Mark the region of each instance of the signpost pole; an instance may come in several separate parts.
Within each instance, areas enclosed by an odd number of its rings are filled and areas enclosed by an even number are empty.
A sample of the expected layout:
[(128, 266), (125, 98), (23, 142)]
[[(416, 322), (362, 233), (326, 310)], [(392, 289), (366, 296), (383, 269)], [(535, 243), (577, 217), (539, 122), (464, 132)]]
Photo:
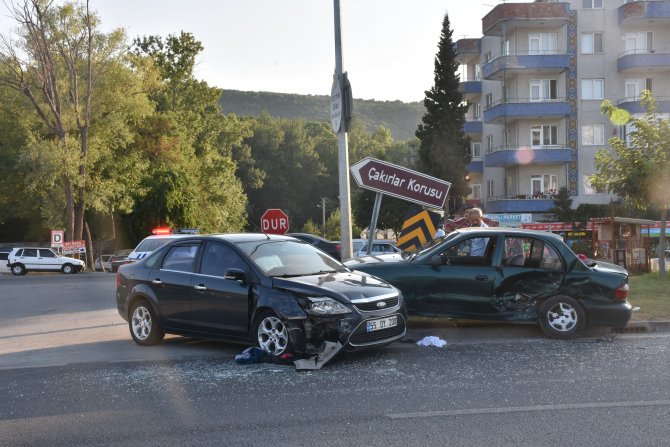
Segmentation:
[[(348, 146), (346, 127), (343, 121), (345, 120), (340, 120), (339, 130), (336, 130), (338, 137), (338, 168), (339, 188), (341, 240), (341, 256), (343, 261), (352, 257), (352, 237), (351, 214), (349, 173)], [(342, 84), (342, 73), (343, 73), (340, 17), (340, 0), (334, 0), (335, 55), (336, 62), (335, 73), (336, 81), (340, 87), (340, 98), (344, 99), (341, 90)], [(341, 112), (344, 107), (340, 107)]]
[(375, 238), (376, 232), (376, 228), (380, 206), (382, 198), (382, 193), (377, 192), (375, 198), (375, 199), (369, 232), (368, 237), (368, 241), (367, 254), (370, 255), (372, 250), (373, 242)]

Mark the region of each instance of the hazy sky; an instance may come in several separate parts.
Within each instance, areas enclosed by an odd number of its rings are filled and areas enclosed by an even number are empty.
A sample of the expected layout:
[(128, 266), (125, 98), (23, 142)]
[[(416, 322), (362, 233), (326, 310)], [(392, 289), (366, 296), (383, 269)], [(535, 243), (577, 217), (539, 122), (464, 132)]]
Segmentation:
[[(333, 0), (91, 0), (90, 4), (101, 16), (103, 30), (124, 27), (130, 39), (137, 36), (178, 34), (183, 30), (191, 33), (203, 43), (204, 49), (197, 60), (196, 77), (222, 89), (325, 95), (329, 95), (335, 65)], [(354, 97), (363, 99), (420, 101), (433, 83), (434, 58), (437, 50), (444, 14), (448, 11), (455, 41), (464, 37), (481, 37), (481, 18), (502, 0), (340, 0), (344, 70), (348, 71)], [(5, 6), (0, 3), (2, 33), (6, 33), (8, 26)]]

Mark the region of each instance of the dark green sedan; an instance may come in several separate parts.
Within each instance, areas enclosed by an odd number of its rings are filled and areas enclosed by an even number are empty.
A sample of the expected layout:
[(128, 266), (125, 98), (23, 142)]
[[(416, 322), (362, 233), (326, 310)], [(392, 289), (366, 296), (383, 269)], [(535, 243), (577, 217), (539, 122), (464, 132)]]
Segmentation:
[(563, 339), (575, 338), (587, 325), (625, 327), (631, 317), (632, 307), (627, 301), (629, 289), (627, 271), (619, 266), (598, 261), (582, 261), (563, 241), (561, 237), (547, 232), (498, 227), (494, 228), (462, 228), (413, 252), (408, 253), (354, 258), (344, 263), (350, 268), (372, 274), (389, 282), (402, 291), (410, 314), (484, 320), (536, 321), (549, 337)]

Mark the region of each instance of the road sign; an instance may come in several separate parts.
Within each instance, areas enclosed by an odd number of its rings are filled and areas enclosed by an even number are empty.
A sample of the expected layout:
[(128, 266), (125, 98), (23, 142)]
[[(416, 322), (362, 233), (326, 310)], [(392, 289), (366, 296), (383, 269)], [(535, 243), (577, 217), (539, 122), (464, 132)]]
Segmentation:
[(64, 231), (62, 230), (51, 230), (51, 246), (52, 248), (61, 247), (63, 246), (64, 236)]
[(280, 209), (269, 209), (261, 216), (261, 229), (264, 233), (273, 234), (280, 234), (282, 235), (287, 233), (289, 228), (289, 217)]
[(76, 240), (74, 241), (63, 242), (61, 252), (64, 254), (81, 253), (85, 253), (85, 240)]
[(451, 183), (416, 171), (369, 157), (366, 157), (350, 167), (351, 172), (359, 187), (379, 192), (433, 208), (443, 208)]
[(406, 215), (400, 235), (396, 245), (404, 251), (411, 251), (426, 244), (428, 242), (432, 240), (441, 217), (439, 214), (425, 210), (419, 210), (417, 206), (412, 206)]
[(342, 115), (343, 111), (342, 90), (337, 76), (334, 76), (333, 84), (331, 90), (331, 126), (334, 133), (339, 133), (341, 125)]

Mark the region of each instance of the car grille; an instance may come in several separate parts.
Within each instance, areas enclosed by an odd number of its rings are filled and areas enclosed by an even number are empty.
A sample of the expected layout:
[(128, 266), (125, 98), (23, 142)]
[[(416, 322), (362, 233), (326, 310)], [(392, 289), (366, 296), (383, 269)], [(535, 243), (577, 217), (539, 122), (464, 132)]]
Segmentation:
[[(376, 311), (380, 310), (394, 307), (398, 305), (398, 296), (391, 298), (387, 299), (383, 299), (371, 302), (359, 303), (354, 304), (356, 308), (360, 311)], [(380, 302), (385, 302), (387, 306), (379, 307), (376, 305)]]
[(406, 328), (405, 319), (399, 316), (397, 326), (368, 333), (364, 332), (366, 327), (365, 323), (361, 324), (354, 332), (350, 338), (349, 343), (353, 345), (362, 345), (371, 344), (394, 338), (400, 336), (405, 333)]

